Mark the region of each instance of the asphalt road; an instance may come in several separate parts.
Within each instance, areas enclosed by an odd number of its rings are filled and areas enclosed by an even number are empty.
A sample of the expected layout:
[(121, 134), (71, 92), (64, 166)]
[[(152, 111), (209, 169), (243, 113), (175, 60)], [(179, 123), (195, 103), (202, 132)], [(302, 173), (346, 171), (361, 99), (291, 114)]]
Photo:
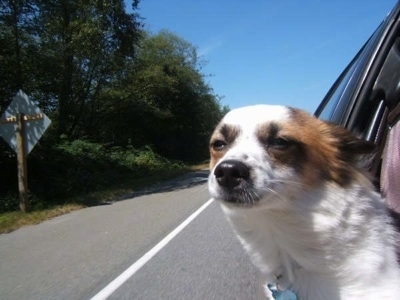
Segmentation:
[[(108, 205), (92, 207), (61, 216), (38, 225), (26, 227), (11, 233), (0, 235), (0, 300), (25, 299), (91, 299), (100, 293), (134, 263), (146, 256), (148, 252), (209, 199), (206, 183), (207, 171), (195, 173), (132, 195)], [(257, 299), (259, 279), (258, 273), (249, 261), (223, 215), (218, 203), (213, 202), (205, 209), (154, 256), (112, 292), (108, 299)]]

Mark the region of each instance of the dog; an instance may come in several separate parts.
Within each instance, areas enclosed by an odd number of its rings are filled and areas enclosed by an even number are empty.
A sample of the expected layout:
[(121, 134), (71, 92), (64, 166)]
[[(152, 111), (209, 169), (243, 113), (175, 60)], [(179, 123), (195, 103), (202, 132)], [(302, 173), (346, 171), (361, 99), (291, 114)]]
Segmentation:
[(390, 218), (386, 205), (366, 174), (358, 165), (374, 148), (373, 144), (357, 138), (344, 128), (321, 120), (301, 110), (284, 106), (266, 105), (256, 105), (234, 109), (227, 113), (215, 130), (210, 139), (210, 173), (208, 184), (211, 197), (220, 202), (224, 213), (244, 248), (265, 279), (264, 291), (267, 299), (274, 299), (284, 292), (290, 292), (294, 299), (305, 300), (360, 300), (379, 299), (400, 300), (400, 269), (396, 257), (396, 232)]

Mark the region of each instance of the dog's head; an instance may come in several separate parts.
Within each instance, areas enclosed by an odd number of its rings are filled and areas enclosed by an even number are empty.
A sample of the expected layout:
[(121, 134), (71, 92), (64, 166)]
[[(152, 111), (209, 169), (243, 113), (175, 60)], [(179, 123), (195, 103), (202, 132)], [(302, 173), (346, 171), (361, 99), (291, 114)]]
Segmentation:
[(277, 202), (282, 196), (286, 199), (293, 195), (328, 184), (334, 184), (338, 186), (345, 187), (361, 175), (356, 166), (359, 155), (372, 151), (373, 145), (362, 140), (356, 138), (349, 132), (341, 127), (327, 123), (297, 109), (281, 106), (257, 105), (240, 108), (230, 111), (222, 120), (213, 133), (210, 142), (210, 165), (209, 190), (213, 198), (236, 206), (249, 207), (257, 205), (262, 202)]

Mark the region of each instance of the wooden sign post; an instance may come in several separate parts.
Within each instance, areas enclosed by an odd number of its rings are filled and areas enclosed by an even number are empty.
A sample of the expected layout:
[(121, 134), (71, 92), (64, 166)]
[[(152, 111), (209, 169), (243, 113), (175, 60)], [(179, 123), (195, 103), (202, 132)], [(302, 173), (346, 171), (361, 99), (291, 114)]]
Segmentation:
[[(17, 157), (18, 180), (19, 198), (19, 206), (22, 212), (29, 212), (28, 188), (27, 156), (51, 122), (49, 118), (43, 113), (40, 110), (22, 91), (19, 91), (5, 112), (0, 120), (0, 134), (9, 145), (15, 150)], [(30, 122), (31, 126), (27, 126), (27, 122)]]
[(25, 140), (25, 128), (24, 113), (17, 113), (16, 118), (17, 126), (16, 130), (17, 152), (16, 151), (17, 157), (18, 181), (19, 193), (19, 205), (22, 212), (26, 212), (29, 210), (28, 191), (28, 184), (27, 175), (28, 177), (27, 168), (27, 160)]
[(19, 206), (22, 212), (29, 212), (28, 189), (28, 183), (27, 160), (26, 129), (25, 131), (27, 121), (42, 119), (43, 115), (41, 114), (28, 116), (23, 113), (17, 113), (15, 117), (11, 117), (4, 119), (0, 120), (0, 124), (16, 124), (15, 133), (16, 142), (16, 146), (15, 150), (17, 157), (18, 183), (19, 193)]

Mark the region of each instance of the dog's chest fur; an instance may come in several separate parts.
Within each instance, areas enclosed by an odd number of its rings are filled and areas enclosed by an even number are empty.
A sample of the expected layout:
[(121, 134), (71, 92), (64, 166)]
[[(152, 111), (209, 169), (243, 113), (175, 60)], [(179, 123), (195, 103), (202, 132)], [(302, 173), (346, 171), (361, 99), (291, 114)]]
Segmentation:
[[(267, 282), (280, 285), (282, 289), (296, 290), (298, 298), (310, 300), (317, 299), (377, 299), (376, 296), (388, 293), (388, 297), (383, 299), (396, 299), (392, 296), (400, 292), (400, 285), (397, 291), (393, 291), (392, 277), (399, 282), (398, 274), (376, 274), (376, 269), (384, 270), (386, 264), (391, 263), (394, 259), (390, 252), (385, 252), (395, 244), (394, 234), (386, 219), (386, 209), (383, 202), (375, 200), (380, 198), (375, 192), (365, 191), (355, 185), (352, 190), (329, 192), (329, 188), (316, 194), (305, 194), (306, 199), (298, 199), (298, 205), (292, 203), (282, 210), (256, 210), (238, 211), (222, 205), (223, 210), (252, 261), (260, 270)], [(375, 246), (382, 244), (381, 235), (394, 239), (385, 241), (389, 248)], [(377, 291), (376, 285), (388, 287), (387, 291)], [(333, 198), (319, 201), (322, 195)], [(365, 298), (366, 293), (370, 294), (372, 298)], [(360, 278), (365, 278), (361, 281), (363, 286), (360, 286)], [(376, 249), (369, 251), (371, 247)]]

